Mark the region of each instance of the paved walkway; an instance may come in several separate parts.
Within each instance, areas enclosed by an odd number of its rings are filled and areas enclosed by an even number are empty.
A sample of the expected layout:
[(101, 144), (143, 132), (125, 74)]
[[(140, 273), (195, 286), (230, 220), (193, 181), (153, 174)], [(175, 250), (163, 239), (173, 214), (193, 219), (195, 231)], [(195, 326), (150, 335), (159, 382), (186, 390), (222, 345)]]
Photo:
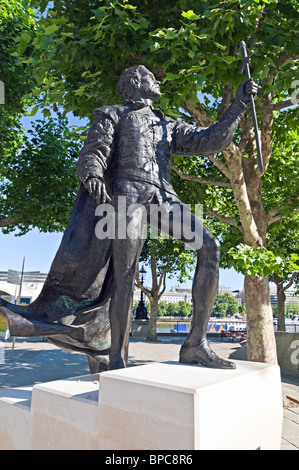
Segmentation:
[[(86, 356), (57, 348), (46, 341), (17, 339), (15, 345), (15, 349), (12, 356), (12, 343), (0, 341), (0, 389), (18, 387), (89, 374), (89, 369)], [(129, 361), (129, 366), (133, 366), (145, 364), (152, 362), (162, 362), (178, 360), (180, 347), (184, 340), (184, 337), (160, 336), (158, 343), (150, 343), (138, 338), (130, 338)], [(284, 415), (281, 450), (299, 450), (299, 380), (291, 376), (282, 376), (283, 388), (287, 396), (298, 402), (298, 407), (284, 409)], [(212, 345), (213, 350), (223, 358), (227, 358), (242, 346), (238, 343), (230, 343), (213, 340)]]

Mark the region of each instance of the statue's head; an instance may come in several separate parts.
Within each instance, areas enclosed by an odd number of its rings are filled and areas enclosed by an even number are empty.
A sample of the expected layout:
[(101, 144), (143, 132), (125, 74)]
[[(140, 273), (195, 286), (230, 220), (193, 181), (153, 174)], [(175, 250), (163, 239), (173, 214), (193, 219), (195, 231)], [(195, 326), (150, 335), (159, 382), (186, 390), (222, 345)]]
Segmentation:
[(144, 100), (149, 100), (154, 102), (160, 99), (161, 95), (160, 86), (160, 82), (156, 80), (155, 76), (146, 67), (142, 65), (137, 65), (139, 66), (134, 66), (127, 69), (123, 72), (119, 80), (118, 89), (121, 95), (127, 100), (135, 101)]

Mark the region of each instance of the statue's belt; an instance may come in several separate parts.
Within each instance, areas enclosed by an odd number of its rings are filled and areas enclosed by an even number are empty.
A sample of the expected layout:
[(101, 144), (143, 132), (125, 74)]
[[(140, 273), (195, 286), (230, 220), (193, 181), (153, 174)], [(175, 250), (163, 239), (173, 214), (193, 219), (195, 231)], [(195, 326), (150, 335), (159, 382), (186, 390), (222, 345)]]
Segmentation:
[(120, 172), (116, 176), (115, 181), (124, 180), (131, 180), (139, 182), (143, 184), (146, 183), (153, 185), (162, 190), (175, 196), (178, 198), (178, 196), (172, 186), (172, 184), (165, 179), (156, 177), (151, 175), (151, 174), (140, 169), (132, 168), (122, 168)]

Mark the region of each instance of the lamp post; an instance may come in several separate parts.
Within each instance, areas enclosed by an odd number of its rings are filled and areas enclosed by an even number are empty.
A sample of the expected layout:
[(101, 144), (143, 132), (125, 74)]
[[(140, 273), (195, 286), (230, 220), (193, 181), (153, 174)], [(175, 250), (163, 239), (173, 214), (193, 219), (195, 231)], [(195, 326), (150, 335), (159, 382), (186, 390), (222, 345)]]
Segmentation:
[[(137, 309), (136, 308), (135, 320), (148, 320), (147, 311), (144, 301), (143, 291), (141, 289), (141, 295), (139, 303)], [(144, 282), (144, 276), (146, 273), (146, 269), (145, 271), (144, 267), (143, 265), (140, 271), (141, 277), (141, 282), (142, 286)]]

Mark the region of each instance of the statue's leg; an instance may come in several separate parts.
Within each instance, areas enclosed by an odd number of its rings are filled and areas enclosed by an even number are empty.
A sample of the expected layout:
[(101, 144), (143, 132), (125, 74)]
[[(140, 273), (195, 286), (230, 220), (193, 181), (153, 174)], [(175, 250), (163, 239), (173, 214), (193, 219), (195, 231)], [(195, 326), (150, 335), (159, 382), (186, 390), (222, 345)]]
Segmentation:
[[(122, 239), (116, 238), (112, 243), (112, 253), (114, 273), (114, 292), (111, 299), (109, 312), (111, 331), (111, 342), (109, 368), (111, 370), (126, 367), (128, 356), (128, 348), (132, 309), (132, 304), (135, 276), (140, 253), (143, 243), (144, 232), (141, 227), (144, 215), (137, 211), (126, 217), (125, 222), (128, 229), (126, 237)], [(122, 220), (121, 218), (117, 222), (118, 225)]]
[(214, 238), (204, 226), (203, 231), (203, 245), (201, 249), (197, 250), (197, 264), (192, 288), (193, 308), (193, 313), (191, 330), (187, 339), (180, 350), (180, 362), (190, 364), (202, 364), (208, 367), (228, 369), (235, 368), (235, 364), (219, 357), (212, 351), (207, 341), (207, 329), (212, 310), (218, 290), (220, 246), (218, 240)]
[[(180, 204), (184, 208), (183, 217), (174, 210), (171, 214), (170, 235), (189, 245), (196, 250), (197, 262), (192, 289), (193, 311), (191, 330), (187, 338), (180, 351), (180, 362), (184, 363), (193, 364), (199, 363), (208, 367), (219, 368), (235, 368), (235, 365), (231, 362), (218, 357), (212, 350), (207, 341), (207, 329), (213, 306), (218, 292), (219, 278), (220, 243), (193, 213), (187, 207)], [(172, 206), (174, 207), (179, 203), (176, 203)], [(193, 238), (192, 243), (188, 243)]]

